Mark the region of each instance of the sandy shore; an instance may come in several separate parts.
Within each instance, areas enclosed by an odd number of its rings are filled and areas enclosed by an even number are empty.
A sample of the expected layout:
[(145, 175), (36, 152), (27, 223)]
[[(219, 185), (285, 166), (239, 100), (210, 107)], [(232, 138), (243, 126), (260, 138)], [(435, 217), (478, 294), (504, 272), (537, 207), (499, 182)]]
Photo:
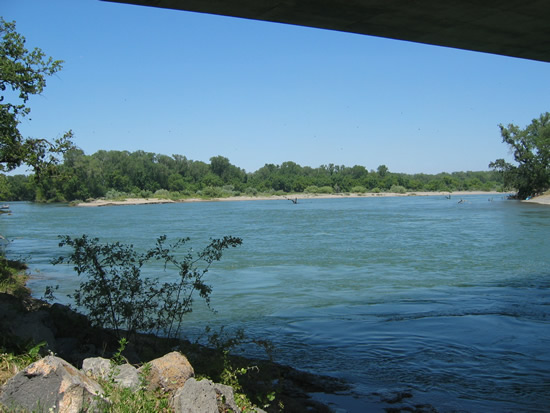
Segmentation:
[(548, 205), (550, 205), (550, 195), (541, 195), (527, 200), (521, 202), (534, 203)]
[(381, 197), (425, 196), (445, 196), (458, 197), (466, 195), (477, 195), (481, 194), (493, 196), (506, 196), (506, 194), (497, 192), (471, 191), (464, 191), (460, 192), (411, 192), (403, 194), (393, 193), (370, 193), (360, 194), (356, 193), (336, 194), (296, 194), (280, 196), (279, 195), (265, 196), (241, 196), (221, 198), (202, 199), (200, 198), (189, 198), (176, 201), (166, 199), (152, 198), (130, 198), (118, 201), (101, 199), (77, 204), (76, 206), (83, 207), (117, 206), (130, 205), (160, 204), (181, 202), (215, 202), (238, 201), (271, 200), (284, 200), (321, 199), (358, 198)]
[(101, 199), (80, 203), (75, 206), (82, 207), (93, 207), (112, 206), (133, 205), (156, 204), (175, 203), (175, 201), (166, 199), (152, 198), (128, 198), (120, 201), (114, 200), (109, 200)]

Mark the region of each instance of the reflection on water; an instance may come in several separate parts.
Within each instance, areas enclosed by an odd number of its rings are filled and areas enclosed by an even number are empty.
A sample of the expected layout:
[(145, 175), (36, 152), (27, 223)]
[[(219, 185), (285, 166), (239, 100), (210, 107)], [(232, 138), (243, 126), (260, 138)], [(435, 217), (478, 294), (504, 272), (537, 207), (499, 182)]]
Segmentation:
[[(348, 411), (363, 411), (381, 407), (377, 393), (410, 389), (416, 403), (430, 403), (440, 411), (543, 411), (550, 405), (550, 266), (548, 229), (550, 225), (550, 208), (499, 199), (487, 203), (487, 196), (469, 196), (463, 205), (440, 197), (378, 198), (303, 201), (297, 204), (275, 201), (185, 204), (85, 209), (43, 205), (13, 204), (13, 215), (0, 219), (0, 232), (11, 238), (10, 253), (28, 257), (38, 275), (30, 285), (39, 296), (45, 285), (61, 283), (63, 292), (71, 292), (78, 280), (69, 267), (51, 267), (47, 262), (58, 253), (57, 234), (79, 235), (86, 233), (104, 240), (120, 240), (145, 249), (162, 233), (171, 237), (190, 236), (200, 247), (211, 237), (230, 235), (243, 237), (243, 246), (229, 252), (208, 275), (213, 286), (212, 303), (218, 313), (214, 315), (199, 305), (187, 321), (187, 334), (198, 334), (206, 323), (234, 328), (244, 327), (249, 335), (272, 339), (277, 346), (276, 359), (306, 370), (343, 377), (353, 383), (356, 400), (344, 402)], [(341, 403), (337, 395), (330, 400)]]

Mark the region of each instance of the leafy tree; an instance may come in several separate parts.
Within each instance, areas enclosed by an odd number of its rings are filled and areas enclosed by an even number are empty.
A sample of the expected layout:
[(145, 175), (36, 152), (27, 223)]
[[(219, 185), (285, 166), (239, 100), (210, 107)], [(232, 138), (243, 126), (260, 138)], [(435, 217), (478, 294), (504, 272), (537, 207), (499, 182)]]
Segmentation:
[(533, 119), (531, 124), (522, 129), (510, 123), (507, 127), (499, 125), (503, 142), (509, 145), (511, 151), (518, 165), (511, 164), (500, 158), (489, 164), (489, 167), (502, 173), (505, 186), (517, 189), (517, 198), (524, 199), (535, 194), (541, 193), (550, 188), (550, 113), (546, 112), (537, 119)]
[[(213, 240), (201, 251), (195, 254), (190, 248), (181, 260), (175, 253), (189, 241), (189, 238), (178, 239), (172, 244), (167, 244), (167, 236), (162, 236), (158, 238), (154, 247), (144, 253), (139, 253), (130, 245), (122, 244), (118, 242), (101, 244), (98, 239), (84, 235), (78, 238), (63, 236), (59, 245), (72, 247), (73, 251), (66, 257), (58, 257), (53, 264), (72, 263), (78, 275), (85, 275), (88, 279), (81, 283), (73, 297), (77, 306), (85, 308), (91, 321), (97, 326), (113, 329), (119, 339), (126, 332), (127, 336), (139, 332), (162, 334), (170, 339), (180, 334), (184, 315), (192, 311), (193, 300), (196, 292), (209, 306), (212, 287), (205, 283), (204, 277), (213, 263), (220, 260), (224, 250), (241, 245), (243, 239), (229, 236)], [(157, 277), (142, 277), (142, 268), (151, 261), (160, 261), (165, 269), (170, 268), (175, 269), (178, 274), (176, 281), (161, 283)]]
[(380, 177), (383, 178), (389, 173), (389, 170), (387, 166), (385, 165), (379, 165), (377, 169), (377, 172)]
[[(51, 170), (51, 166), (57, 163), (57, 156), (63, 153), (71, 147), (72, 132), (67, 132), (63, 137), (51, 142), (45, 139), (24, 138), (19, 131), (20, 120), (31, 112), (27, 104), (30, 96), (42, 93), (46, 85), (46, 77), (52, 75), (60, 70), (62, 62), (46, 56), (38, 47), (31, 51), (25, 49), (25, 38), (15, 30), (15, 22), (7, 22), (0, 16), (0, 90), (3, 94), (0, 98), (0, 171), (10, 171), (23, 164), (27, 164), (33, 168), (38, 179), (43, 173)], [(14, 103), (5, 102), (5, 92), (9, 88), (17, 97), (18, 101)]]

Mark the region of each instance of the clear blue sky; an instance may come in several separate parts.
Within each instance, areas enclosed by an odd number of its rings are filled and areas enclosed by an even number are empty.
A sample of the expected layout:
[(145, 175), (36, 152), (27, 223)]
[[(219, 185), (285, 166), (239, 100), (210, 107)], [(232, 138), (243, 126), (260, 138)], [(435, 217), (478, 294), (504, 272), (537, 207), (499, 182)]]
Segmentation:
[(169, 155), (180, 154), (190, 159), (208, 162), (212, 156), (221, 155), (251, 173), (267, 163), (293, 162), (314, 167), (330, 163), (349, 166), (357, 164), (372, 169), (383, 163), (393, 172), (430, 173), (488, 169), (488, 163), (497, 158), (511, 159), (506, 146), (501, 141), (498, 124), (514, 123), (522, 127), (543, 112), (550, 111), (550, 64), (353, 34), (240, 19), (87, 0), (0, 0), (0, 14), (8, 21), (16, 20), (17, 30), (27, 38), (27, 48), (39, 47), (53, 58), (65, 60), (64, 69), (49, 80), (44, 94), (31, 99), (32, 117), (20, 126), (26, 136), (53, 138), (72, 128), (76, 144), (88, 154), (101, 150), (142, 150)]

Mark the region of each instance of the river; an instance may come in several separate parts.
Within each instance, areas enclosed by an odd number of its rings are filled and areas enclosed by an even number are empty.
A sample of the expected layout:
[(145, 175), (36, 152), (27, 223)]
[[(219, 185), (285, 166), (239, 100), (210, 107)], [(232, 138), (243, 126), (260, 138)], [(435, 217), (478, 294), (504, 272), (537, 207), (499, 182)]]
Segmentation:
[(11, 205), (12, 214), (0, 217), (0, 233), (11, 240), (6, 255), (28, 261), (34, 275), (28, 285), (38, 297), (47, 285), (61, 284), (57, 295), (63, 302), (79, 281), (68, 266), (51, 266), (50, 259), (66, 252), (58, 247), (57, 235), (90, 235), (105, 241), (121, 241), (145, 250), (163, 233), (170, 238), (188, 236), (197, 247), (205, 245), (209, 238), (231, 235), (243, 238), (243, 245), (227, 252), (208, 274), (207, 281), (213, 285), (212, 305), (218, 313), (213, 314), (200, 305), (188, 318), (186, 332), (196, 336), (205, 324), (243, 329), (251, 337), (270, 339), (275, 346), (274, 360), (308, 371), (341, 377), (353, 385), (350, 395), (317, 397), (347, 412), (384, 411), (379, 394), (406, 391), (412, 393), (411, 403), (429, 403), (440, 412), (549, 411), (550, 402), (550, 207), (507, 200), (501, 195), (469, 195), (447, 199), (442, 196), (385, 198), (307, 199), (294, 204), (287, 201), (214, 202), (91, 208), (15, 203)]

